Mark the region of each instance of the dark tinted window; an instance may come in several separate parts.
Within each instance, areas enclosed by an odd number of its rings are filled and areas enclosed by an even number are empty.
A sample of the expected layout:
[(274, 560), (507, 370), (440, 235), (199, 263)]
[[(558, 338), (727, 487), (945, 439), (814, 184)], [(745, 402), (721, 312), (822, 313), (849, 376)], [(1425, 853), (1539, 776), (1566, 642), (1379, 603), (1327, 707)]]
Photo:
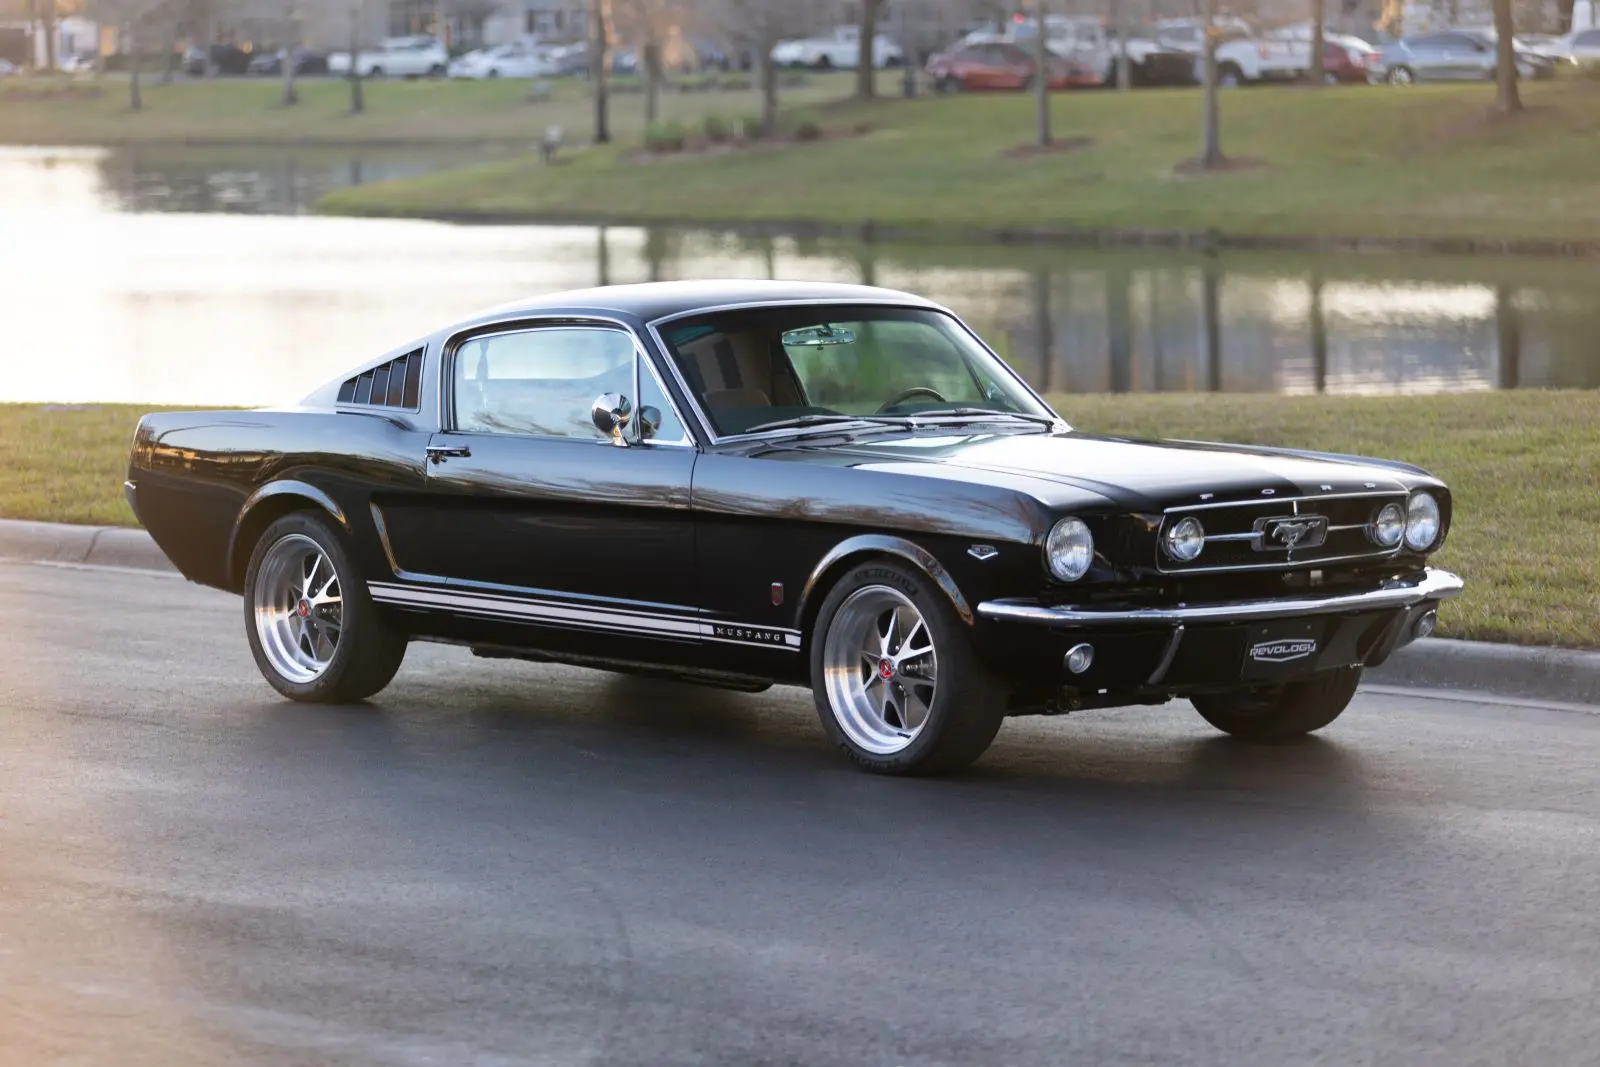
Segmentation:
[(1573, 45), (1588, 47), (1600, 46), (1600, 30), (1590, 30), (1579, 34), (1573, 41)]

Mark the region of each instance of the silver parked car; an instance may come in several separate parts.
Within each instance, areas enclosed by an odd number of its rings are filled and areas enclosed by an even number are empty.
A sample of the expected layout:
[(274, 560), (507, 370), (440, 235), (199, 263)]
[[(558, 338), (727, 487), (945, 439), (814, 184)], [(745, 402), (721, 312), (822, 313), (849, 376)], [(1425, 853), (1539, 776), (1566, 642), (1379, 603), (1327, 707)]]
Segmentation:
[[(1386, 46), (1371, 78), (1397, 85), (1408, 85), (1420, 81), (1475, 80), (1493, 79), (1496, 66), (1496, 41), (1492, 34), (1470, 31), (1455, 30), (1409, 36)], [(1554, 63), (1549, 59), (1518, 47), (1516, 53), (1519, 76), (1526, 79), (1553, 77)]]

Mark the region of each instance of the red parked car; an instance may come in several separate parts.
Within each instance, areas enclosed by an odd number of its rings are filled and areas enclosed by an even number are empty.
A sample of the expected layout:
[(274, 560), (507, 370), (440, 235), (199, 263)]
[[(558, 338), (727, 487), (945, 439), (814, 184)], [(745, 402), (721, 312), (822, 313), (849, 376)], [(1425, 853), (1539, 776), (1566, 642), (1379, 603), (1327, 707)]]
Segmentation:
[(1325, 38), (1323, 62), (1325, 82), (1331, 83), (1368, 83), (1370, 73), (1380, 64), (1381, 51), (1371, 44), (1359, 38), (1346, 36), (1330, 36)]
[[(950, 92), (995, 90), (1012, 91), (1027, 89), (1034, 84), (1036, 63), (1029, 51), (1005, 41), (964, 45), (932, 56), (926, 66), (927, 77), (939, 91)], [(1101, 75), (1083, 66), (1052, 56), (1048, 64), (1050, 89), (1059, 89), (1100, 84)]]

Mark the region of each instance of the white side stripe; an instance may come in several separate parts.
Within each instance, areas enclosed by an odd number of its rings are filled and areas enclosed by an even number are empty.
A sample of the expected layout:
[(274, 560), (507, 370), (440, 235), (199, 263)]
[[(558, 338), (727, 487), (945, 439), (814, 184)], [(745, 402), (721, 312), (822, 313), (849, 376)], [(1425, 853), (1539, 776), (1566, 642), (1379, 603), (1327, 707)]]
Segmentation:
[(784, 628), (704, 621), (681, 615), (653, 614), (627, 609), (612, 609), (558, 601), (516, 598), (498, 594), (484, 594), (463, 590), (369, 582), (369, 591), (374, 601), (392, 605), (582, 628), (638, 633), (653, 636), (695, 638), (723, 643), (798, 650), (802, 641), (799, 632)]

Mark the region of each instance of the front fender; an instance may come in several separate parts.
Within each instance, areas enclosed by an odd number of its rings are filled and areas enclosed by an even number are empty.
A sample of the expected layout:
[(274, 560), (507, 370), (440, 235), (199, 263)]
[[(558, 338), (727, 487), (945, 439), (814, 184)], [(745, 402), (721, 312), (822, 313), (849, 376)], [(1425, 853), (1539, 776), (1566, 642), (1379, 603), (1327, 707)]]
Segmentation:
[(809, 620), (815, 617), (828, 584), (828, 577), (853, 558), (871, 555), (889, 555), (905, 560), (920, 569), (945, 592), (961, 619), (970, 626), (975, 620), (971, 606), (945, 567), (926, 549), (905, 538), (880, 534), (864, 534), (850, 537), (836, 545), (821, 558), (811, 572), (802, 591), (794, 626), (803, 633)]

